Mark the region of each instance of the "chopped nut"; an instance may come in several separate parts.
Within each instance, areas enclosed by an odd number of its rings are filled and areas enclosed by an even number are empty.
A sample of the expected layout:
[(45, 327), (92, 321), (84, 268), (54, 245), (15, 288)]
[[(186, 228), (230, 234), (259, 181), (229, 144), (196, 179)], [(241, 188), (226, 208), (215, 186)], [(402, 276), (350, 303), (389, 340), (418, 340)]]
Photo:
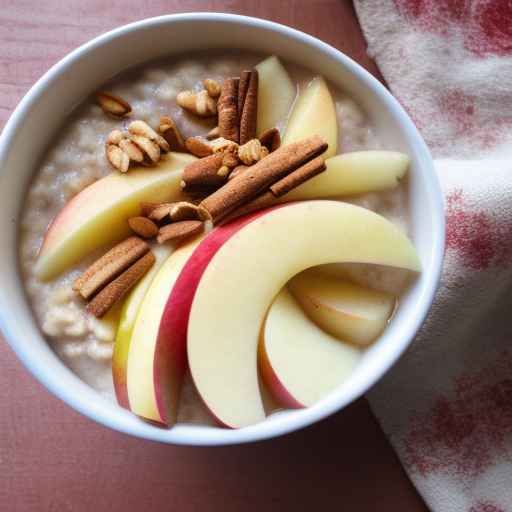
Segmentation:
[(159, 231), (157, 238), (157, 242), (161, 244), (167, 241), (178, 242), (193, 235), (200, 233), (204, 228), (203, 222), (196, 220), (184, 220), (186, 221), (177, 222), (163, 226)]
[(128, 155), (121, 149), (117, 146), (109, 143), (106, 147), (106, 155), (109, 162), (114, 168), (124, 173), (128, 171), (130, 160)]
[(251, 165), (257, 162), (263, 158), (268, 155), (268, 149), (262, 145), (258, 139), (253, 139), (238, 148), (238, 156), (241, 161), (246, 165)]
[(196, 156), (200, 158), (210, 155), (214, 152), (211, 144), (206, 140), (201, 137), (197, 136), (187, 138), (185, 145), (186, 149), (191, 153)]
[(154, 164), (158, 162), (160, 158), (161, 153), (159, 145), (155, 142), (144, 136), (131, 134), (130, 138), (144, 153), (148, 158), (150, 163)]
[(138, 146), (134, 142), (129, 139), (123, 138), (118, 144), (119, 148), (123, 150), (128, 156), (130, 160), (138, 163), (143, 162), (144, 158), (144, 154)]
[(160, 120), (158, 131), (162, 135), (169, 145), (170, 149), (176, 151), (182, 151), (184, 147), (184, 142), (183, 138), (176, 125), (172, 118), (167, 116), (162, 116)]
[(226, 165), (222, 165), (217, 172), (217, 175), (221, 177), (226, 177), (229, 175), (230, 171), (230, 167), (229, 167)]
[(195, 220), (199, 219), (199, 207), (193, 203), (182, 201), (174, 204), (170, 210), (170, 216), (171, 220), (175, 222), (179, 221), (188, 220)]
[(108, 92), (102, 91), (96, 93), (95, 97), (98, 104), (106, 114), (108, 114), (118, 118), (126, 115), (130, 113), (132, 109), (130, 105), (123, 99)]
[(191, 91), (184, 91), (178, 94), (177, 98), (177, 102), (179, 106), (201, 117), (210, 117), (217, 114), (217, 104), (215, 100), (209, 96), (208, 92), (205, 90), (198, 93)]
[(118, 145), (125, 137), (124, 133), (120, 130), (116, 129), (112, 131), (111, 131), (107, 137), (106, 142), (106, 144)]
[(212, 79), (206, 78), (208, 79), (203, 80), (203, 85), (206, 90), (207, 91), (209, 96), (213, 98), (217, 98), (219, 97), (221, 92), (221, 88), (220, 84), (216, 81)]
[(212, 148), (214, 153), (221, 152), (229, 151), (236, 152), (238, 148), (238, 144), (230, 140), (226, 139), (222, 137), (220, 137), (209, 142)]
[(166, 217), (170, 215), (171, 210), (175, 203), (162, 203), (152, 210), (148, 216), (151, 219), (158, 222), (162, 221)]
[(231, 169), (235, 167), (239, 164), (239, 160), (237, 155), (233, 152), (229, 151), (225, 151), (223, 155), (222, 165), (227, 167)]
[(144, 137), (157, 144), (162, 151), (167, 152), (171, 149), (167, 141), (146, 123), (140, 120), (137, 120), (130, 123), (128, 127), (128, 130), (132, 135)]
[(206, 138), (210, 140), (213, 139), (219, 138), (220, 136), (220, 131), (218, 126), (217, 126), (213, 128), (207, 133)]
[(279, 148), (281, 144), (281, 140), (279, 130), (276, 128), (270, 128), (263, 132), (259, 137), (260, 143), (264, 146), (271, 152), (272, 152)]
[(153, 221), (148, 218), (141, 216), (136, 216), (128, 219), (128, 224), (135, 233), (143, 238), (149, 239), (157, 235), (158, 231), (158, 227)]
[(140, 204), (140, 211), (141, 211), (140, 215), (145, 217), (149, 217), (149, 216), (157, 207), (161, 206), (162, 203), (142, 202)]

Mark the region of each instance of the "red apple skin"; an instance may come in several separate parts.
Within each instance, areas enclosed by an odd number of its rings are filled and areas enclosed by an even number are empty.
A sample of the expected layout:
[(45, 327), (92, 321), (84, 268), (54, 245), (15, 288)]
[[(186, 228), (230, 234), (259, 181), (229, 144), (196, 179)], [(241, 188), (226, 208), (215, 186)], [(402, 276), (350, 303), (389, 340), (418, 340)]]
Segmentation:
[(298, 409), (306, 407), (299, 402), (288, 392), (276, 373), (273, 368), (266, 352), (263, 339), (261, 339), (259, 345), (258, 363), (261, 376), (268, 389), (276, 401), (282, 406), (286, 408)]
[[(243, 216), (216, 228), (205, 238), (195, 250), (183, 268), (168, 298), (160, 324), (156, 346), (153, 365), (154, 371), (153, 375), (156, 401), (158, 410), (163, 422), (171, 425), (173, 421), (172, 405), (172, 397), (168, 394), (170, 390), (180, 389), (182, 380), (188, 367), (187, 354), (187, 335), (188, 323), (193, 300), (201, 278), (209, 263), (224, 243), (246, 225), (264, 214), (277, 208), (285, 207), (287, 205), (280, 205)], [(228, 427), (217, 418), (212, 414), (216, 421), (221, 425)]]

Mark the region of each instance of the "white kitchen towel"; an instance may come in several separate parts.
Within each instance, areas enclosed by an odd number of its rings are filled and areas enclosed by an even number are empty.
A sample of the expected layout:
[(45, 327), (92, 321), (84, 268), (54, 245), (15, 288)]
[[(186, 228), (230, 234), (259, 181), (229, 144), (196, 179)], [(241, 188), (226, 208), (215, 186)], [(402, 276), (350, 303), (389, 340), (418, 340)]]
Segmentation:
[(391, 371), (368, 395), (372, 408), (400, 457), (404, 467), (432, 510), (455, 512), (512, 512), (512, 0), (355, 0), (356, 10), (368, 44), (368, 52), (376, 61), (390, 89), (409, 113), (422, 133), (433, 154), (445, 197), (447, 228), (445, 261), (441, 284), (432, 310), (424, 326), (405, 355)]

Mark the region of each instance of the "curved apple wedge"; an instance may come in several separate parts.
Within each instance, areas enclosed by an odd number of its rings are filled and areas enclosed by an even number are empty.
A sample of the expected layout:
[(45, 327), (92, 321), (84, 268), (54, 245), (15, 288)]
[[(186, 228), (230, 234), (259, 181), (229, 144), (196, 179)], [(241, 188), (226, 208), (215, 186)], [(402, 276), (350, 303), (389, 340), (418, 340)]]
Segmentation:
[(181, 153), (169, 153), (156, 169), (140, 168), (134, 169), (125, 174), (115, 172), (97, 181), (86, 188), (68, 202), (53, 221), (48, 229), (35, 266), (35, 273), (39, 279), (49, 280), (79, 261), (86, 255), (99, 247), (127, 236), (130, 231), (126, 221), (129, 217), (139, 214), (141, 201), (159, 202), (177, 198), (181, 193), (180, 185), (182, 169), (196, 157)]
[(320, 329), (306, 316), (287, 288), (283, 288), (274, 301), (267, 315), (262, 337), (259, 347), (259, 366), (262, 377), (269, 390), (282, 406), (293, 408), (307, 407), (317, 402), (338, 387), (353, 370), (360, 358), (361, 351), (331, 336)]
[(374, 341), (384, 330), (395, 306), (395, 299), (392, 295), (353, 284), (347, 281), (330, 277), (323, 274), (316, 269), (309, 269), (292, 278), (288, 284), (289, 289), (310, 319), (326, 332), (339, 339), (365, 346)]
[(293, 108), (283, 139), (283, 144), (287, 144), (301, 140), (314, 135), (320, 135), (328, 144), (328, 148), (324, 154), (325, 159), (335, 155), (337, 151), (338, 127), (335, 105), (325, 80), (321, 77), (315, 77), (300, 94)]
[(120, 315), (120, 319), (117, 329), (112, 360), (112, 374), (115, 392), (119, 404), (128, 409), (130, 408), (128, 399), (127, 382), (127, 370), (128, 356), (132, 338), (133, 329), (140, 306), (151, 284), (159, 270), (171, 253), (172, 249), (164, 244), (151, 248), (155, 257), (155, 262), (149, 271), (129, 294), (124, 303)]
[(264, 317), (274, 297), (290, 278), (309, 267), (334, 262), (359, 262), (383, 264), (420, 271), (420, 262), (412, 244), (396, 226), (381, 216), (363, 208), (335, 201), (312, 201), (292, 204), (275, 209), (257, 217), (228, 239), (211, 260), (201, 278), (195, 294), (188, 324), (188, 358), (192, 376), (200, 395), (209, 409), (223, 424), (235, 428), (247, 426), (263, 420), (265, 416), (258, 384), (257, 359), (258, 339)]
[(282, 120), (287, 118), (297, 93), (296, 88), (287, 71), (276, 56), (270, 56), (254, 67), (258, 72), (259, 76), (257, 122), (257, 134), (261, 135), (265, 130), (277, 127)]
[[(130, 410), (141, 417), (169, 425), (175, 421), (177, 405), (182, 381), (186, 368), (186, 348), (178, 346), (167, 340), (173, 339), (174, 333), (162, 319), (169, 300), (173, 297), (173, 289), (182, 269), (200, 241), (194, 240), (174, 251), (166, 260), (152, 281), (140, 305), (132, 331), (127, 363), (127, 391)], [(163, 389), (158, 389), (159, 399), (164, 406), (160, 409), (157, 403), (157, 385), (162, 385)], [(154, 374), (161, 371), (166, 373), (155, 383)], [(164, 345), (168, 350), (158, 350), (158, 345)], [(160, 413), (163, 408), (165, 414)]]
[(394, 188), (405, 175), (411, 161), (406, 154), (393, 151), (376, 151), (361, 151), (341, 154), (326, 160), (326, 171), (312, 178), (283, 196), (281, 202), (309, 199), (334, 197), (372, 192)]

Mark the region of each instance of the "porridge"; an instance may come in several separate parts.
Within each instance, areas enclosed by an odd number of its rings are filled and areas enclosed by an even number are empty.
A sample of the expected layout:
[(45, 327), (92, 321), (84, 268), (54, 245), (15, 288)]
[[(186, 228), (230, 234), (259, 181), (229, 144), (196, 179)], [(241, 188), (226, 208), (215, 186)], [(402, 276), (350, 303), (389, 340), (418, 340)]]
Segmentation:
[[(176, 127), (182, 140), (188, 141), (181, 150), (191, 152), (199, 158), (196, 162), (212, 161), (220, 154), (214, 175), (193, 173), (188, 159), (183, 160), (185, 193), (190, 189), (187, 206), (182, 205), (184, 196), (178, 197), (180, 208), (163, 212), (169, 222), (166, 226), (153, 209), (147, 216), (119, 213), (137, 235), (147, 234), (148, 242), (136, 242), (122, 253), (131, 257), (129, 270), (151, 253), (144, 292), (150, 295), (155, 285), (149, 286), (160, 265), (172, 253), (177, 229), (185, 230), (191, 235), (216, 221), (212, 198), (227, 184), (241, 182), (251, 166), (259, 165), (270, 172), (273, 155), (314, 133), (286, 140), (295, 127), (299, 135), (307, 129), (309, 116), (314, 120), (318, 106), (299, 108), (298, 103), (313, 102), (323, 95), (329, 95), (339, 128), (335, 134), (338, 154), (381, 149), (378, 135), (363, 112), (353, 100), (330, 84), (327, 89), (324, 82), (313, 84), (313, 73), (296, 65), (271, 63), (272, 72), (286, 73), (293, 93), (292, 101), (279, 118), (272, 107), (267, 113), (274, 123), (268, 129), (276, 129), (285, 138), (279, 151), (270, 140), (267, 147), (255, 137), (256, 123), (261, 123), (259, 110), (244, 126), (244, 109), (249, 104), (254, 71), (244, 76), (241, 70), (259, 69), (259, 109), (265, 93), (265, 68), (258, 65), (265, 57), (251, 54), (223, 52), (165, 60), (123, 73), (104, 86), (113, 95), (97, 96), (99, 103), (89, 100), (77, 108), (47, 153), (28, 190), (21, 220), (20, 258), (27, 294), (40, 327), (57, 354), (77, 375), (103, 395), (115, 400), (112, 366), (114, 343), (121, 329), (123, 301), (121, 297), (99, 314), (91, 306), (106, 284), (96, 282), (84, 302), (83, 289), (77, 290), (77, 280), (89, 275), (88, 285), (99, 276), (88, 269), (100, 262), (114, 265), (119, 238), (108, 239), (107, 228), (104, 243), (89, 250), (77, 250), (80, 255), (58, 272), (42, 278), (37, 268), (46, 232), (54, 219), (72, 200), (78, 203), (91, 185), (114, 173), (114, 180), (156, 172), (176, 157), (157, 145), (167, 127)], [(411, 274), (407, 270), (356, 263), (323, 264), (318, 272), (333, 279), (348, 279), (355, 286), (374, 288), (375, 292), (399, 296)], [(367, 192), (343, 197), (343, 201), (374, 211), (398, 225), (401, 231), (407, 232), (407, 197), (404, 185), (369, 188)], [(245, 103), (238, 103), (237, 137), (245, 130), (253, 132), (246, 144), (236, 144), (236, 153), (230, 153), (228, 131), (221, 126), (221, 110), (231, 97), (224, 89), (230, 77), (238, 77), (236, 94), (240, 94), (244, 77), (248, 77)], [(189, 375), (181, 391), (178, 421), (211, 423)], [(326, 169), (323, 160), (318, 163), (303, 171), (311, 177)], [(201, 218), (196, 209), (201, 198), (209, 217)], [(91, 194), (87, 202), (102, 202), (102, 195)], [(266, 386), (264, 366), (258, 381), (262, 389)], [(120, 109), (117, 116), (105, 115), (105, 108)], [(280, 398), (269, 393), (268, 404)], [(220, 150), (210, 148), (220, 139)], [(139, 163), (152, 165), (133, 170)], [(156, 203), (164, 203), (155, 191)], [(315, 146), (313, 156), (323, 153)], [(284, 87), (274, 91), (284, 96)], [(124, 267), (108, 278), (116, 278)], [(286, 296), (281, 307), (288, 308)], [(236, 160), (230, 165), (226, 155)], [(352, 354), (351, 369), (357, 357)], [(84, 236), (82, 243), (88, 245), (88, 239)], [(285, 157), (295, 158), (291, 151)], [(216, 133), (217, 123), (222, 133)], [(148, 269), (144, 268), (138, 281)], [(129, 307), (124, 303), (125, 315)]]

